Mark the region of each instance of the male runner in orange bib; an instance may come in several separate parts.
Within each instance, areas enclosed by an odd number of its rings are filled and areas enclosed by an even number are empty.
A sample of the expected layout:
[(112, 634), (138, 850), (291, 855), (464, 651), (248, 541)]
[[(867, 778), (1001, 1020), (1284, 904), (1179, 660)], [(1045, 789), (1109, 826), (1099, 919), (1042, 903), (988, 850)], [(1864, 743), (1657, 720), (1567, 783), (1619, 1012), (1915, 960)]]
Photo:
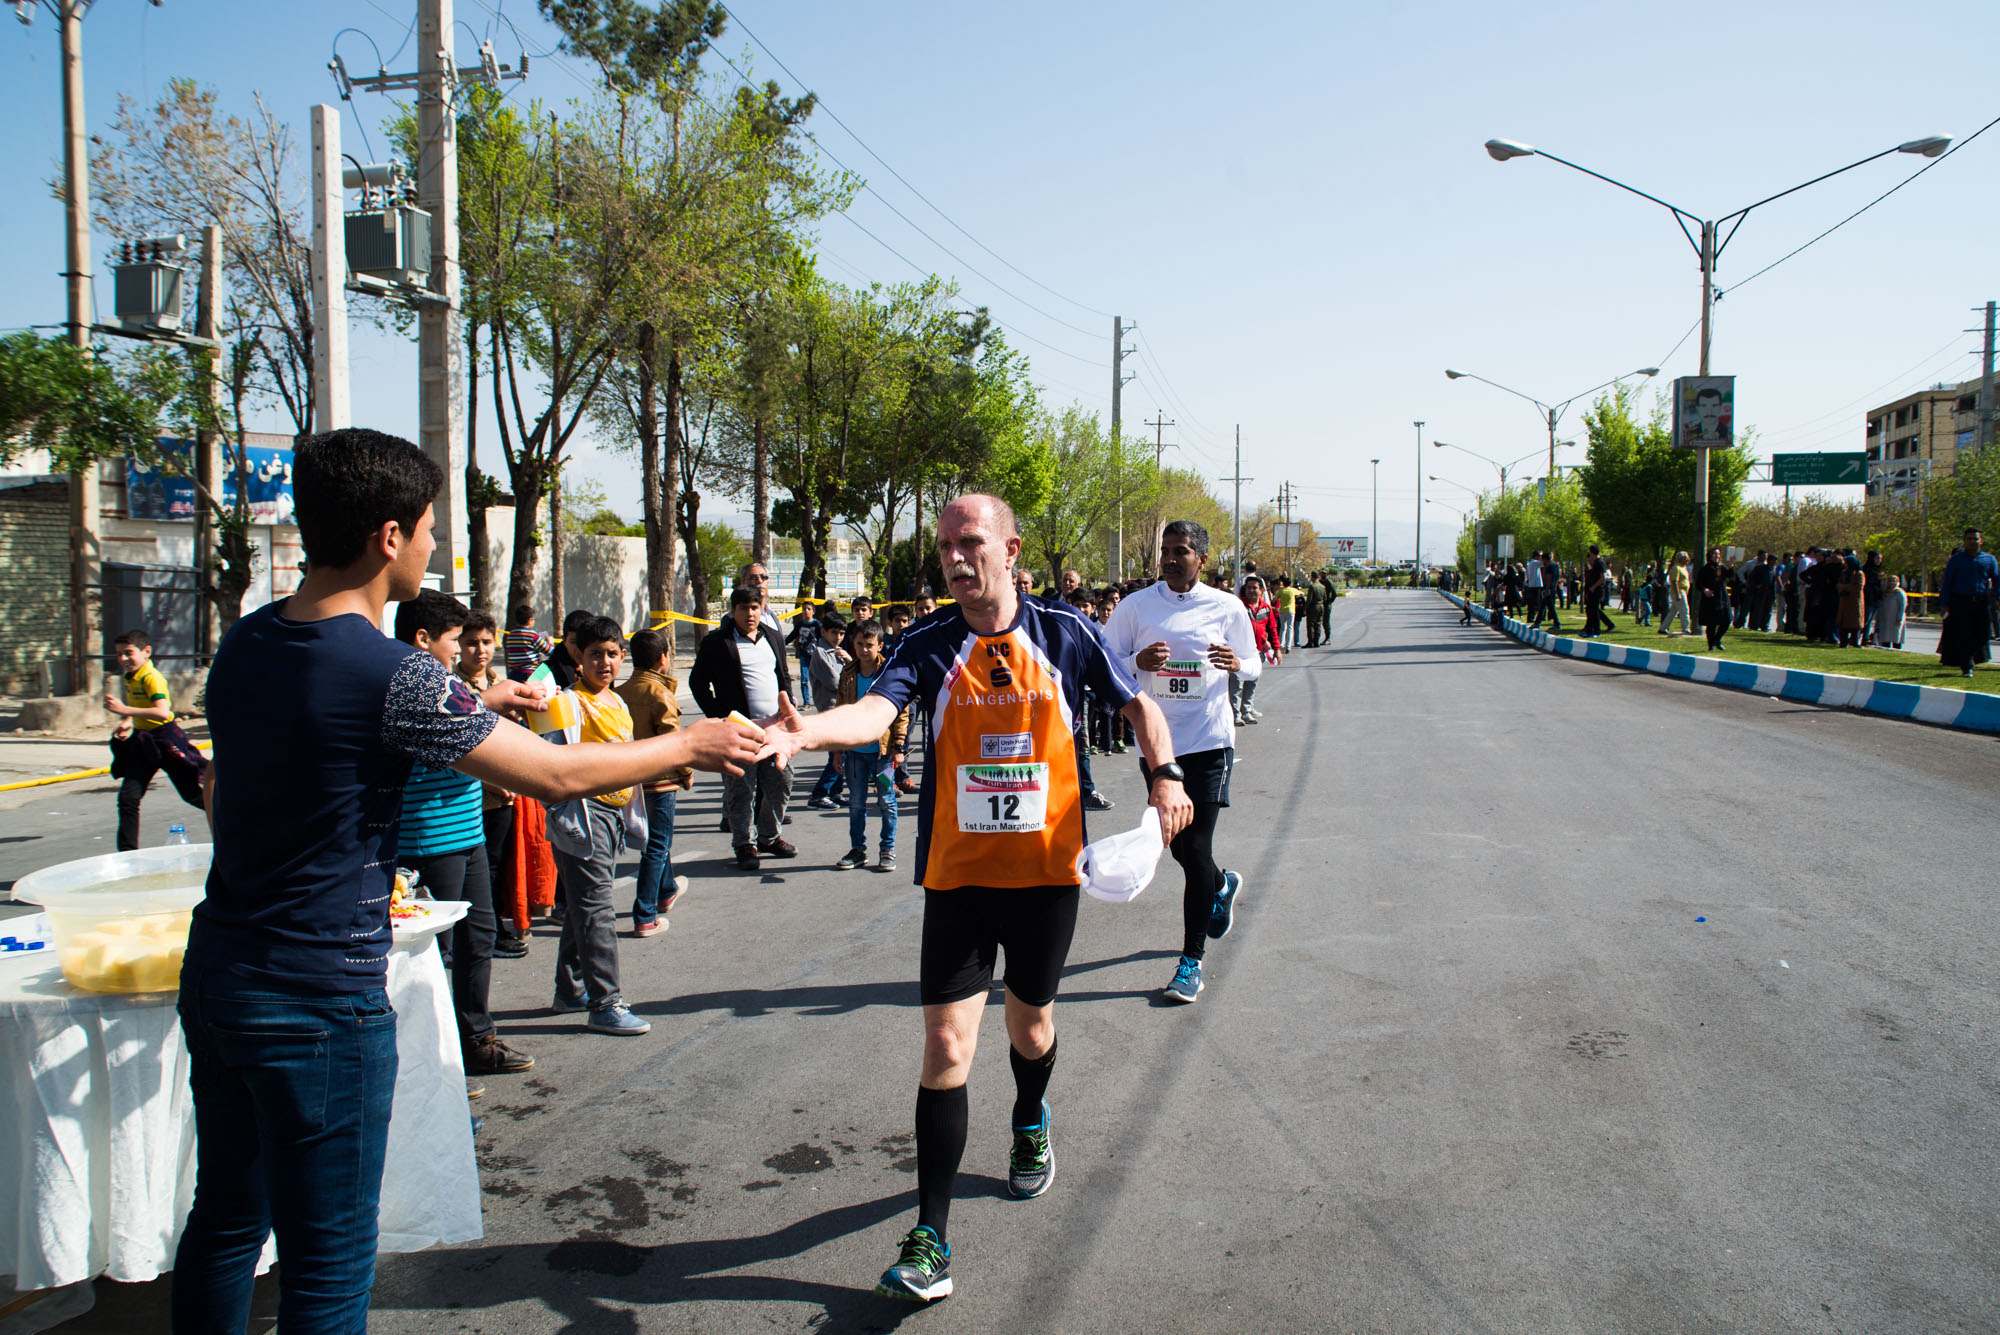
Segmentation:
[(938, 549), (954, 605), (920, 619), (901, 636), (868, 695), (851, 705), (803, 718), (786, 703), (767, 729), (767, 747), (779, 754), (856, 745), (881, 736), (898, 712), (918, 698), (930, 704), (930, 746), (920, 799), (915, 879), (926, 889), (921, 975), (926, 1043), (916, 1113), (919, 1216), (876, 1292), (921, 1303), (952, 1293), (945, 1222), (967, 1134), (966, 1084), (997, 955), (1005, 949), (1006, 1024), (1016, 1085), (1009, 1187), (1018, 1199), (1046, 1192), (1054, 1174), (1046, 1093), (1056, 1054), (1052, 1008), (1074, 929), (1080, 893), (1076, 862), (1086, 840), (1077, 775), (1075, 728), (1086, 688), (1131, 720), (1151, 777), (1149, 798), (1170, 841), (1192, 814), (1165, 718), (1103, 643), (1096, 625), (1067, 607), (1020, 595), (1013, 577), (1022, 542), (1013, 510), (995, 496), (969, 495), (953, 501), (938, 518)]

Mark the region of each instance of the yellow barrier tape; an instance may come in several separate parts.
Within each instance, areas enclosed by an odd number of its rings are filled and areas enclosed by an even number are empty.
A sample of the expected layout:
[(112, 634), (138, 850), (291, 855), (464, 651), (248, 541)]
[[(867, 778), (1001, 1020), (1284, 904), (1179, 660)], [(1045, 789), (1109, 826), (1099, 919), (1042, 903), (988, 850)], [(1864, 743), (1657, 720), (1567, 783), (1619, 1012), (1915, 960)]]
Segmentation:
[[(651, 608), (648, 613), (651, 629), (673, 622), (681, 622), (714, 627), (722, 624), (720, 620), (700, 618), (687, 614)], [(831, 605), (838, 607), (842, 605), (842, 599), (817, 599), (809, 597), (795, 600), (788, 611), (784, 611), (785, 616), (794, 615), (798, 607)], [(893, 608), (910, 608), (914, 605), (911, 600), (872, 603), (878, 613)], [(939, 607), (955, 604), (954, 599), (934, 599)], [(774, 613), (784, 609), (773, 607)], [(853, 600), (845, 600), (850, 607)]]
[[(11, 791), (81, 779), (108, 775), (111, 769), (107, 766), (29, 780), (0, 784), (0, 792)], [(196, 744), (197, 749), (206, 750), (212, 749), (212, 742), (201, 742)]]

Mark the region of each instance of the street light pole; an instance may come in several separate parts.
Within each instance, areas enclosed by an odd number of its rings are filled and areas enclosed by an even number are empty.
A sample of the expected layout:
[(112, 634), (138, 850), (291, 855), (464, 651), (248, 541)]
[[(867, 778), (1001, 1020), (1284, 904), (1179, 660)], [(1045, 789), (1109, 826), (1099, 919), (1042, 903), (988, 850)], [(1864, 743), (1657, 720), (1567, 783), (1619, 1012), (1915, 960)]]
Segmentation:
[(1422, 568), (1421, 545), (1422, 510), (1423, 498), (1422, 492), (1423, 468), (1421, 451), (1422, 447), (1422, 431), (1425, 424), (1421, 419), (1413, 422), (1417, 432), (1417, 449), (1416, 453), (1417, 471), (1416, 539), (1414, 551), (1413, 581), (1420, 579)]
[[(1558, 404), (1550, 405), (1518, 390), (1472, 373), (1449, 369), (1445, 371), (1448, 379), (1471, 378), (1525, 400), (1536, 406), (1546, 428), (1548, 437), (1548, 472), (1552, 478), (1556, 473), (1555, 451), (1557, 447), (1556, 431), (1561, 417), (1568, 407), (1579, 399), (1621, 382), (1627, 375), (1622, 375), (1574, 395)], [(1626, 374), (1650, 378), (1659, 374), (1659, 367), (1643, 367)]]
[(1372, 467), (1371, 498), (1371, 567), (1379, 564), (1379, 458), (1373, 458), (1371, 462)]
[[(1699, 375), (1709, 375), (1714, 292), (1713, 275), (1720, 254), (1748, 216), (1756, 208), (1893, 153), (1907, 153), (1934, 159), (1948, 152), (1953, 141), (1949, 136), (1926, 136), (1886, 149), (1741, 208), (1716, 220), (1702, 220), (1690, 212), (1611, 177), (1518, 141), (1493, 138), (1483, 147), (1495, 161), (1505, 162), (1518, 157), (1542, 156), (1669, 209), (1699, 258), (1702, 280)], [(1706, 554), (1709, 516), (1709, 460), (1707, 447), (1697, 447), (1696, 499), (1699, 516), (1699, 550)], [(1699, 242), (1688, 224), (1700, 227)], [(1718, 234), (1722, 223), (1730, 224), (1726, 234)]]

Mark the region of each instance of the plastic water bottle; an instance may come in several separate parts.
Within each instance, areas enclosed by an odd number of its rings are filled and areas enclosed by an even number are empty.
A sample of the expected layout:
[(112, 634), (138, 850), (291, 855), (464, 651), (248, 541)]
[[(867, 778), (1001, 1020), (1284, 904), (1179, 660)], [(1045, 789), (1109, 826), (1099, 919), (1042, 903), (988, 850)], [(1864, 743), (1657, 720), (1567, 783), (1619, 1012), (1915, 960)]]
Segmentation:
[(175, 823), (170, 826), (166, 842), (170, 846), (190, 844), (186, 828), (183, 824)]

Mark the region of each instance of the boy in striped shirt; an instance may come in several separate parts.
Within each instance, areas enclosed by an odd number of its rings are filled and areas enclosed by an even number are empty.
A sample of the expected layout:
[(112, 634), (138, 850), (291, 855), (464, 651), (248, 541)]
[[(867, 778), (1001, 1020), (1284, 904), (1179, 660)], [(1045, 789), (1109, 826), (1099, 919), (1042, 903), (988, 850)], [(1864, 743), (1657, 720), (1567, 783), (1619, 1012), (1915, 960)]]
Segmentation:
[(534, 610), (531, 604), (523, 603), (515, 606), (511, 611), (508, 628), (502, 640), (502, 648), (507, 676), (516, 681), (525, 681), (548, 657), (554, 646), (554, 640), (534, 627)]
[[(399, 864), (416, 872), (434, 899), (468, 901), (469, 913), (439, 938), (441, 952), (451, 975), (455, 1012), (468, 1076), (525, 1072), (534, 1060), (501, 1042), (488, 1007), (497, 926), (479, 780), (455, 770), (415, 765), (405, 786), (397, 851)], [(396, 638), (431, 655), (449, 669), (457, 663), (460, 637), (471, 612), (463, 603), (437, 590), (426, 589), (398, 607), (395, 625)]]

